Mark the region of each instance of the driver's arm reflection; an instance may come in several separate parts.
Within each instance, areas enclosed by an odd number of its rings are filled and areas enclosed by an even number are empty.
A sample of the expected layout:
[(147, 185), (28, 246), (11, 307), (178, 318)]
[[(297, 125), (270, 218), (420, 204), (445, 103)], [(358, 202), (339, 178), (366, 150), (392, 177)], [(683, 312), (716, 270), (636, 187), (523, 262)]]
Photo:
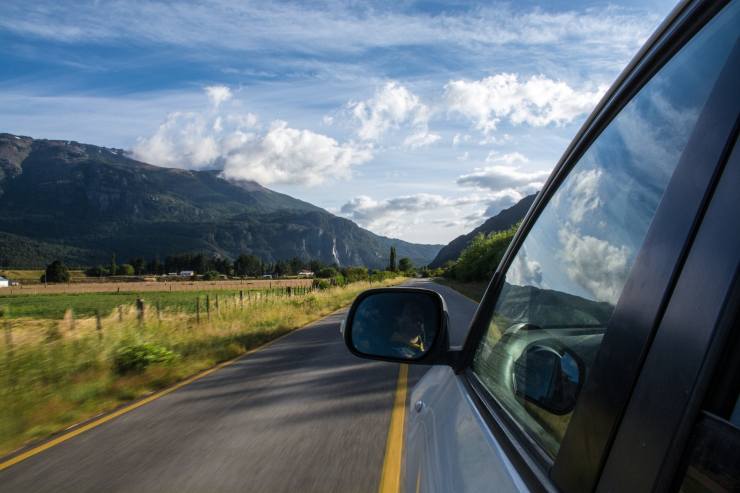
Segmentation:
[(425, 333), (425, 317), (422, 309), (418, 303), (404, 303), (401, 313), (396, 322), (397, 329), (393, 333), (390, 339), (394, 346), (394, 349), (399, 352), (405, 357), (411, 358), (419, 355), (425, 352), (426, 348)]

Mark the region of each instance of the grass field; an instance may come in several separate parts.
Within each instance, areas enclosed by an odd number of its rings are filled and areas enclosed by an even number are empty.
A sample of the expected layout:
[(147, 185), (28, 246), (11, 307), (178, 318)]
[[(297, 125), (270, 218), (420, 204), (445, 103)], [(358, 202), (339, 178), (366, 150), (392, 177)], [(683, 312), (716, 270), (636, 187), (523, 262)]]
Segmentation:
[[(130, 305), (103, 318), (70, 316), (57, 320), (25, 317), (0, 323), (5, 335), (0, 344), (0, 456), (28, 442), (44, 438), (73, 424), (174, 383), (247, 351), (349, 304), (356, 295), (367, 288), (400, 283), (403, 277), (378, 283), (357, 282), (346, 286), (286, 296), (268, 295), (264, 291), (249, 297), (242, 304), (234, 291), (219, 293), (219, 310), (215, 309), (213, 298), (210, 318), (203, 307), (199, 317), (186, 305), (179, 309), (177, 294), (192, 297), (194, 293), (172, 293), (170, 308), (157, 314), (155, 310), (147, 310), (143, 319), (139, 318), (136, 310)], [(107, 306), (109, 293), (84, 295), (81, 299)], [(28, 314), (38, 309), (28, 304)], [(65, 295), (56, 295), (63, 299), (70, 299)], [(122, 299), (113, 297), (116, 304)]]
[[(140, 296), (150, 308), (155, 308), (158, 301), (161, 309), (173, 309), (189, 312), (196, 311), (196, 299), (200, 298), (202, 304), (208, 295), (214, 303), (217, 297), (227, 299), (238, 296), (240, 291), (244, 291), (244, 297), (249, 298), (256, 295), (254, 290), (259, 290), (263, 283), (248, 285), (235, 285), (243, 289), (233, 289), (234, 283), (193, 283), (201, 289), (187, 289), (168, 291), (150, 291), (92, 292), (61, 294), (38, 294), (0, 295), (0, 307), (5, 308), (7, 318), (63, 319), (68, 309), (72, 309), (76, 317), (89, 317), (95, 315), (96, 311), (105, 317), (120, 305), (133, 305)], [(286, 285), (274, 283), (273, 293), (284, 293)], [(297, 287), (308, 287), (311, 281), (290, 282)], [(162, 283), (157, 283), (161, 289), (165, 287)]]
[[(18, 281), (22, 283), (38, 283), (44, 271), (40, 269), (38, 270), (10, 269), (6, 270), (0, 269), (0, 276), (1, 276), (14, 281)], [(70, 275), (73, 277), (84, 277), (84, 272), (80, 270), (70, 270)]]
[(298, 286), (303, 286), (312, 284), (312, 279), (247, 280), (192, 281), (170, 281), (166, 282), (144, 281), (101, 282), (87, 278), (89, 282), (84, 282), (65, 284), (27, 284), (16, 287), (0, 288), (0, 297), (11, 295), (28, 294), (34, 295), (87, 293), (100, 292), (125, 292), (182, 291), (191, 291), (225, 289), (264, 289), (277, 287)]

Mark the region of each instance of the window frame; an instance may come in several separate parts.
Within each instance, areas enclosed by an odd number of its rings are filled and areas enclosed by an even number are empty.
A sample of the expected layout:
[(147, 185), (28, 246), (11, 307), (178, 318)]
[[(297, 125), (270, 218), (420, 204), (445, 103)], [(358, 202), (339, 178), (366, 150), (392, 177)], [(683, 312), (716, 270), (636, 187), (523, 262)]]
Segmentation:
[[(473, 355), (486, 331), (503, 283), (504, 275), (535, 222), (563, 181), (591, 145), (645, 84), (710, 20), (728, 3), (697, 0), (684, 2), (677, 6), (622, 73), (581, 128), (532, 205), (493, 276), (474, 317), (455, 369), (464, 381), (478, 409), (488, 422), (494, 435), (507, 440), (509, 449), (517, 453), (517, 461), (529, 485), (538, 489), (590, 490), (595, 487), (621, 417), (662, 313), (704, 206), (705, 192), (721, 162), (719, 158), (704, 163), (697, 172), (695, 162), (683, 158), (704, 150), (692, 135), (679, 161), (632, 268), (591, 372), (591, 376), (585, 385), (558, 454), (553, 461), (533, 440), (486, 389), (472, 370)], [(626, 354), (632, 362), (632, 372), (618, 373), (619, 379), (612, 374), (617, 358), (622, 362)], [(688, 179), (694, 180), (696, 190), (686, 198), (684, 189)], [(588, 463), (575, 467), (573, 458), (591, 458)], [(613, 410), (605, 416), (590, 411), (604, 408)], [(697, 128), (710, 103), (713, 92), (697, 122)], [(626, 325), (632, 329), (629, 334), (617, 328)], [(660, 243), (660, 252), (654, 247)]]

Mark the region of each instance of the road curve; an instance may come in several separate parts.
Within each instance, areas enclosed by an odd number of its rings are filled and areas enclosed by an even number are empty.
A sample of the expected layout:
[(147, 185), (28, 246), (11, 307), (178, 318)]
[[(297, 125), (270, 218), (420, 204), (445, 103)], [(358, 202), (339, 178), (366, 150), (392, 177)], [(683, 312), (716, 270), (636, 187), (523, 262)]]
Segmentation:
[[(340, 311), (312, 324), (201, 379), (0, 472), (0, 492), (83, 492), (87, 491), (184, 492), (251, 491), (255, 492), (330, 491), (375, 492), (378, 488), (399, 365), (358, 359), (347, 352), (337, 330), (345, 311)], [(452, 344), (461, 343), (476, 304), (451, 289), (423, 280), (412, 281), (408, 284), (435, 289), (444, 295), (450, 312)], [(411, 386), (425, 371), (425, 367), (413, 367), (408, 379)]]

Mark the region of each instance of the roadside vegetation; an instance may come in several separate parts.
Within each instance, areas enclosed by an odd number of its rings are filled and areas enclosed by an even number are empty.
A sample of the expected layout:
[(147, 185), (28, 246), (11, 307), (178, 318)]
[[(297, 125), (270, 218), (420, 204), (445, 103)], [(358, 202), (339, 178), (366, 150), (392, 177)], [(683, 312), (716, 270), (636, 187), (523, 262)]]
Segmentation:
[(480, 301), (490, 279), (504, 255), (519, 226), (517, 224), (506, 230), (494, 232), (487, 235), (481, 234), (477, 235), (463, 251), (457, 260), (449, 263), (437, 272), (430, 272), (430, 276), (435, 276), (437, 281), (454, 289), (476, 301)]
[(148, 293), (140, 305), (131, 293), (89, 293), (77, 296), (61, 295), (0, 298), (0, 324), (4, 333), (0, 365), (0, 454), (7, 453), (30, 441), (46, 437), (76, 423), (162, 388), (241, 354), (347, 305), (360, 292), (368, 288), (398, 284), (406, 279), (395, 273), (385, 272), (370, 274), (360, 269), (317, 280), (310, 286), (291, 289), (247, 291)]

